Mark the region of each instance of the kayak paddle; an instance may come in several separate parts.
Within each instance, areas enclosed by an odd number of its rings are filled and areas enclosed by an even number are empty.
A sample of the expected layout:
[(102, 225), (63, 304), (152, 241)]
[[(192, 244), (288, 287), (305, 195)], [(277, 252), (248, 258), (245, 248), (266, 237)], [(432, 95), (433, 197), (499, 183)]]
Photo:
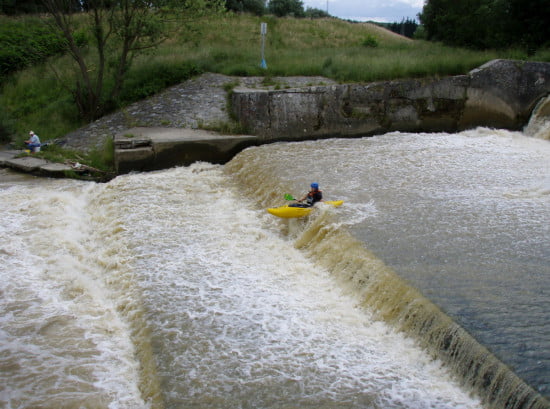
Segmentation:
[(290, 194), (285, 194), (284, 196), (285, 200), (298, 200), (296, 199)]

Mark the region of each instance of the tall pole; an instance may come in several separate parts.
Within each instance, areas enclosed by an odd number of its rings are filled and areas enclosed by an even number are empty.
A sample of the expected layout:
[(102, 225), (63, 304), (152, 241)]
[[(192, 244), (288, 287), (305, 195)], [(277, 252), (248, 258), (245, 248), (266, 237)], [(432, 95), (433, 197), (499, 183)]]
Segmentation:
[(267, 69), (267, 65), (265, 59), (265, 37), (267, 33), (267, 23), (262, 22), (261, 25), (261, 65), (260, 63), (261, 68), (266, 69)]

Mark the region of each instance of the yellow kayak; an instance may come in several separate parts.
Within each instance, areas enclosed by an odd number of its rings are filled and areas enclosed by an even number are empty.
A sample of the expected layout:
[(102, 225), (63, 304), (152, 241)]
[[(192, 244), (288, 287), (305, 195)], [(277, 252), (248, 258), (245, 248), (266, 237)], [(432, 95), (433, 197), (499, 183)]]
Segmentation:
[[(271, 214), (283, 218), (298, 218), (306, 216), (310, 214), (314, 207), (302, 207), (290, 204), (292, 205), (286, 205), (274, 208), (268, 208), (267, 211)], [(337, 207), (343, 205), (343, 200), (336, 201), (325, 201), (321, 203), (323, 203), (331, 205)]]

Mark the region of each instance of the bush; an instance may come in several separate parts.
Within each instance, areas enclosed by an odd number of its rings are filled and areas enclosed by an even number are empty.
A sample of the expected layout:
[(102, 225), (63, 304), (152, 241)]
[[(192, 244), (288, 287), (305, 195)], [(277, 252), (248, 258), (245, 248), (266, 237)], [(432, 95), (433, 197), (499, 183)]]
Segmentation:
[(371, 35), (367, 35), (367, 37), (363, 40), (362, 45), (362, 46), (370, 48), (375, 48), (379, 46), (377, 38)]
[(226, 9), (231, 11), (238, 12), (246, 12), (251, 13), (258, 16), (262, 16), (266, 11), (265, 2), (264, 0), (226, 0)]
[(203, 72), (195, 64), (187, 64), (171, 65), (155, 63), (139, 66), (139, 69), (133, 70), (129, 73), (118, 102), (122, 106), (149, 97), (163, 90), (168, 87), (179, 83)]
[(12, 73), (32, 65), (43, 61), (50, 56), (62, 53), (65, 49), (65, 42), (57, 32), (52, 32), (41, 20), (36, 18), (23, 20), (0, 17), (0, 82), (5, 80), (8, 75)]
[(0, 112), (0, 143), (7, 143), (11, 141), (11, 137), (15, 132), (16, 128), (15, 127), (15, 120), (12, 118), (2, 109)]

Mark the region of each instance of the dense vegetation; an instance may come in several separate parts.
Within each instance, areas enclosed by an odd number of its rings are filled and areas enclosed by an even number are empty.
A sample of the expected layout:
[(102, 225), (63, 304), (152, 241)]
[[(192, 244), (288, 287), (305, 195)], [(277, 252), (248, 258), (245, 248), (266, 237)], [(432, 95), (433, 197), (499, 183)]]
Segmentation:
[[(227, 11), (250, 13), (259, 16), (269, 13), (279, 16), (308, 17), (313, 18), (330, 17), (325, 11), (309, 7), (304, 9), (303, 1), (299, 0), (224, 0), (224, 5)], [(0, 0), (0, 13), (7, 15), (33, 14), (47, 12), (47, 8), (43, 0)], [(89, 6), (98, 0), (65, 0), (65, 5), (71, 9), (76, 11), (81, 10), (89, 10)], [(160, 2), (155, 1), (155, 5), (173, 7), (176, 3), (164, 0)], [(184, 4), (190, 0), (179, 0), (178, 3)]]
[[(153, 94), (202, 72), (214, 72), (238, 76), (287, 76), (291, 75), (324, 76), (343, 82), (363, 82), (388, 79), (463, 74), (493, 58), (511, 58), (550, 61), (550, 51), (542, 47), (536, 50), (520, 47), (509, 49), (485, 50), (450, 47), (439, 43), (408, 39), (372, 24), (348, 22), (333, 18), (318, 19), (289, 17), (278, 18), (268, 12), (270, 3), (260, 0), (186, 0), (178, 4), (195, 5), (201, 10), (201, 4), (223, 4), (249, 13), (219, 11), (190, 15), (190, 9), (162, 8), (162, 26), (148, 14), (143, 15), (146, 39), (152, 47), (139, 49), (124, 66), (123, 76), (116, 93), (109, 92), (115, 87), (115, 77), (102, 75), (98, 113), (105, 114)], [(58, 138), (90, 121), (76, 101), (83, 74), (97, 75), (101, 56), (107, 73), (115, 73), (124, 33), (120, 31), (110, 39), (115, 41), (101, 50), (97, 47), (102, 32), (122, 14), (114, 13), (94, 25), (94, 9), (87, 12), (71, 13), (70, 37), (65, 36), (49, 14), (40, 15), (0, 16), (0, 141), (13, 141), (19, 146), (30, 129), (35, 129), (44, 140)], [(260, 67), (260, 22), (268, 24), (265, 54), (267, 69)], [(33, 0), (12, 3), (18, 5), (31, 4)], [(295, 0), (283, 0), (291, 5), (302, 2)], [(68, 47), (68, 41), (74, 41), (73, 50)]]
[(471, 47), (480, 49), (495, 48), (520, 47), (532, 54), (541, 48), (550, 46), (550, 1), (542, 0), (427, 0), (422, 12), (419, 16), (425, 36), (428, 40), (441, 41), (449, 45)]
[(24, 18), (25, 24), (23, 25), (19, 19), (12, 19), (0, 16), (0, 80), (11, 73), (40, 62), (53, 55), (60, 54), (65, 52), (65, 45), (61, 37), (56, 32), (52, 32), (39, 18), (33, 17)]

